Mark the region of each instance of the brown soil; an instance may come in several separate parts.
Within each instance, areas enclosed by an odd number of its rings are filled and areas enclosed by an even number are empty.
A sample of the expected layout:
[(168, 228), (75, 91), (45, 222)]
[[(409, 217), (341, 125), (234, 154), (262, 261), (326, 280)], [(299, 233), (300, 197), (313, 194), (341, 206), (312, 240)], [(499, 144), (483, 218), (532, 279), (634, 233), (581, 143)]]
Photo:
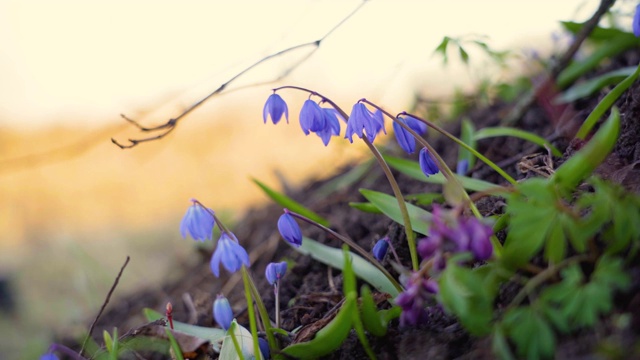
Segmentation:
[[(297, 265), (288, 271), (281, 288), (282, 328), (289, 330), (318, 321), (341, 300), (341, 273), (295, 252), (279, 238), (276, 222), (283, 209), (275, 205), (250, 210), (242, 221), (235, 226), (235, 233), (245, 247), (255, 256), (250, 267), (268, 309), (273, 309), (274, 298), (272, 289), (264, 279), (263, 272), (267, 263), (285, 258), (293, 259)], [(100, 320), (94, 334), (99, 335), (105, 329), (119, 328), (121, 334), (147, 322), (142, 316), (142, 309), (148, 307), (163, 312), (167, 301), (173, 302), (175, 320), (213, 327), (212, 304), (217, 293), (224, 292), (229, 299), (240, 323), (247, 323), (246, 306), (239, 274), (231, 276), (223, 269), (221, 278), (214, 278), (209, 269), (210, 253), (199, 252), (190, 264), (184, 264), (184, 274), (154, 291), (133, 293), (116, 303), (112, 303)], [(347, 203), (365, 201), (357, 189), (366, 188), (391, 193), (388, 183), (378, 167), (372, 167), (364, 177), (351, 185), (330, 194), (319, 193), (321, 186), (331, 179), (312, 182), (288, 195), (330, 220), (333, 229), (355, 240), (368, 251), (380, 237), (389, 236), (401, 259), (407, 264), (409, 257), (402, 228), (384, 216), (364, 213), (349, 207)], [(429, 324), (416, 328), (400, 329), (397, 321), (392, 322), (388, 334), (381, 338), (370, 337), (369, 341), (379, 359), (493, 359), (488, 339), (471, 337), (453, 317), (434, 307)], [(640, 265), (633, 270), (634, 284), (630, 291), (617, 297), (614, 313), (629, 312), (633, 313), (632, 326), (624, 331), (615, 326), (610, 318), (605, 318), (597, 329), (588, 329), (560, 339), (557, 350), (557, 358), (590, 358), (599, 347), (606, 345), (622, 348), (637, 343), (640, 324)], [(616, 102), (622, 113), (621, 135), (613, 153), (599, 170), (599, 174), (622, 184), (632, 191), (639, 192), (640, 147), (640, 82), (636, 84)], [(553, 140), (553, 144), (568, 155), (575, 150), (566, 133), (586, 117), (606, 92), (601, 93), (570, 105), (560, 117), (538, 105), (531, 107), (516, 126)], [(518, 162), (527, 155), (546, 151), (514, 138), (495, 138), (480, 141), (478, 149), (518, 180), (535, 174), (517, 171)], [(487, 108), (473, 110), (467, 114), (477, 128), (496, 126), (513, 105), (499, 102)], [(327, 359), (363, 359), (367, 357), (353, 332), (343, 346)], [(408, 194), (440, 190), (439, 186), (426, 184), (395, 173), (404, 194)], [(427, 136), (449, 165), (454, 167), (457, 154), (449, 141), (432, 133)], [(597, 72), (638, 64), (640, 52), (631, 51), (621, 56)], [(339, 242), (314, 228), (303, 225), (303, 234), (331, 246), (340, 246)], [(471, 172), (471, 176), (499, 183), (502, 179), (480, 163)], [(501, 201), (485, 200), (478, 205), (484, 214), (501, 213)], [(507, 283), (497, 300), (497, 308), (509, 301), (518, 289)], [(189, 311), (184, 300), (185, 293), (193, 299), (195, 313)], [(446, 125), (454, 134), (459, 133), (459, 123), (453, 122)], [(401, 155), (400, 151), (392, 144), (387, 151)], [(395, 274), (388, 261), (385, 266)], [(563, 159), (555, 159), (556, 165)]]

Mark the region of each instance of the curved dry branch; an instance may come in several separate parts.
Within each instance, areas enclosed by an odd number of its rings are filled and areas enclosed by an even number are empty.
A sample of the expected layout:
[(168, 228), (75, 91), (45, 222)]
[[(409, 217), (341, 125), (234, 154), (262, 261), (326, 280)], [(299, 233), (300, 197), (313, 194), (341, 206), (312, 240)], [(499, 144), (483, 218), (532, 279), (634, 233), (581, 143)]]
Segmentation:
[(122, 114), (122, 118), (137, 128), (142, 132), (157, 132), (156, 135), (134, 139), (128, 139), (128, 144), (124, 144), (111, 137), (111, 142), (122, 149), (132, 148), (141, 143), (158, 140), (163, 138), (173, 131), (177, 126), (180, 120), (214, 96), (223, 92), (227, 86), (248, 72), (267, 61), (305, 47), (313, 47), (309, 54), (305, 56), (271, 81), (254, 84), (249, 86), (257, 86), (278, 81), (287, 76), (294, 70), (307, 60), (314, 52), (318, 50), (322, 42), (360, 10), (367, 1), (365, 0), (350, 13), (334, 26), (320, 38), (314, 41), (296, 45), (274, 53), (267, 56), (259, 60), (238, 73), (225, 82), (216, 89), (190, 106), (176, 117), (170, 119), (164, 123), (157, 126), (149, 127), (145, 127), (138, 122)]

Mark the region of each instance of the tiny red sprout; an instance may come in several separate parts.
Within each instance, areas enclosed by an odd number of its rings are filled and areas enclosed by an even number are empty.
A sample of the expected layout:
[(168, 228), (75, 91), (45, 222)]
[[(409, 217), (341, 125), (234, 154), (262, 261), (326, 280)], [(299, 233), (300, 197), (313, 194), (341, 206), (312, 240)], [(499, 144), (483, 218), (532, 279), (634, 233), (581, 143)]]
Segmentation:
[(166, 315), (168, 322), (169, 320), (170, 329), (174, 329), (173, 323), (172, 310), (173, 310), (172, 305), (169, 301), (166, 306)]

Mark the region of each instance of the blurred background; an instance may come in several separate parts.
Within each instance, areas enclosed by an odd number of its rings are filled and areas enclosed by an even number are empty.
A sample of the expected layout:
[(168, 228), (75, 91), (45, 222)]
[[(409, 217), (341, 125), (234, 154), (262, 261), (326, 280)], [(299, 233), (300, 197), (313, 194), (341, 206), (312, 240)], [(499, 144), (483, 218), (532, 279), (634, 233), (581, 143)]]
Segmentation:
[[(308, 179), (331, 175), (340, 165), (365, 157), (364, 147), (334, 138), (328, 148), (315, 136), (304, 137), (297, 123), (297, 115), (306, 96), (290, 90), (279, 92), (289, 104), (290, 124), (262, 124), (261, 113), (271, 88), (286, 84), (307, 87), (329, 96), (349, 111), (353, 103), (364, 96), (394, 112), (411, 109), (417, 95), (446, 103), (454, 91), (473, 91), (483, 80), (502, 81), (537, 69), (535, 58), (563, 48), (571, 40), (561, 35), (559, 20), (584, 21), (597, 8), (598, 1), (566, 0), (515, 1), (511, 0), (402, 1), (378, 0), (369, 1), (321, 43), (321, 47), (278, 84), (252, 86), (275, 78), (312, 52), (309, 46), (274, 59), (248, 73), (184, 119), (168, 137), (123, 151), (111, 143), (111, 137), (121, 142), (145, 136), (120, 118), (121, 112), (147, 126), (160, 124), (175, 116), (251, 64), (268, 55), (289, 47), (319, 39), (360, 5), (362, 1), (128, 1), (90, 2), (77, 0), (41, 1), (0, 1), (0, 333), (0, 358), (34, 358), (48, 346), (54, 331), (76, 333), (86, 331), (127, 255), (132, 258), (112, 301), (136, 289), (156, 286), (167, 276), (181, 271), (175, 264), (189, 259), (194, 243), (179, 236), (179, 223), (193, 196), (231, 220), (241, 217), (245, 209), (268, 201), (249, 179), (254, 177), (278, 189), (283, 178), (293, 187)], [(453, 54), (447, 67), (433, 52), (444, 36), (486, 35), (485, 42), (495, 49), (513, 51), (505, 67), (491, 66), (488, 58), (469, 47), (471, 59), (468, 68)]]

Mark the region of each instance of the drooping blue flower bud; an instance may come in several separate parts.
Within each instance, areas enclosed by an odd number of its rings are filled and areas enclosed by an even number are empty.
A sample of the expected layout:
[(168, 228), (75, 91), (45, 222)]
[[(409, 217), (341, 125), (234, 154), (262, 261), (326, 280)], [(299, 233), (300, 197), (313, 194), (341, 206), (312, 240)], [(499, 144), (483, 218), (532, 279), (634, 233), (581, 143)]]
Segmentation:
[(324, 129), (326, 125), (326, 121), (322, 109), (315, 101), (309, 99), (304, 102), (301, 110), (299, 118), (301, 127), (306, 136), (311, 132), (316, 132), (320, 131)]
[(337, 110), (330, 108), (322, 108), (322, 111), (325, 118), (325, 128), (321, 130), (316, 132), (316, 133), (322, 140), (325, 146), (327, 146), (330, 140), (331, 136), (338, 136), (340, 133), (340, 124), (337, 115)]
[(217, 324), (225, 331), (229, 329), (233, 320), (233, 313), (228, 300), (223, 294), (219, 294), (214, 302), (213, 307), (213, 312), (214, 318)]
[[(416, 141), (414, 137), (396, 121), (393, 122), (393, 127), (396, 139), (400, 147), (406, 152), (410, 154), (415, 151), (415, 147)], [(405, 120), (401, 118), (397, 120), (406, 124)]]
[(241, 269), (242, 265), (249, 267), (250, 266), (250, 262), (248, 254), (244, 248), (239, 244), (237, 239), (234, 234), (225, 232), (223, 232), (220, 237), (210, 263), (212, 273), (217, 277), (219, 277), (219, 273), (220, 261), (229, 272), (233, 273)]
[(372, 250), (373, 255), (378, 261), (382, 261), (384, 258), (388, 250), (389, 246), (389, 242), (388, 238), (385, 237), (377, 241)]
[(456, 170), (456, 174), (463, 176), (466, 175), (467, 171), (468, 171), (469, 163), (467, 159), (461, 159), (457, 164)]
[(413, 130), (420, 135), (424, 135), (427, 131), (428, 127), (425, 123), (411, 116), (405, 116), (407, 117), (403, 118), (408, 126)]
[(278, 229), (282, 237), (289, 243), (295, 247), (299, 247), (302, 243), (302, 234), (299, 226), (295, 220), (288, 212), (285, 208), (285, 213), (282, 215), (280, 217), (277, 224)]
[(632, 23), (632, 28), (633, 32), (636, 37), (640, 37), (640, 5), (637, 5), (636, 8)]
[(287, 262), (282, 262), (276, 263), (269, 263), (265, 270), (265, 276), (268, 282), (273, 285), (281, 279), (285, 274), (287, 270)]
[(284, 113), (287, 124), (288, 122), (288, 107), (285, 101), (277, 93), (273, 93), (267, 100), (263, 109), (263, 118), (265, 125), (269, 116), (270, 116), (273, 124), (277, 124), (281, 119)]
[(419, 156), (419, 161), (420, 167), (422, 171), (426, 177), (437, 174), (440, 171), (434, 160), (432, 156), (426, 147), (420, 151)]
[(375, 138), (375, 134), (377, 133), (374, 123), (373, 114), (368, 110), (364, 104), (358, 102), (353, 107), (347, 123), (347, 128), (345, 136), (352, 144), (353, 142), (352, 136), (355, 134), (360, 138), (364, 137), (363, 129), (371, 137)]
[(213, 216), (208, 211), (198, 204), (192, 199), (193, 204), (188, 209), (180, 224), (180, 233), (184, 239), (188, 234), (195, 240), (201, 241), (208, 240), (212, 238), (213, 229), (215, 224)]

